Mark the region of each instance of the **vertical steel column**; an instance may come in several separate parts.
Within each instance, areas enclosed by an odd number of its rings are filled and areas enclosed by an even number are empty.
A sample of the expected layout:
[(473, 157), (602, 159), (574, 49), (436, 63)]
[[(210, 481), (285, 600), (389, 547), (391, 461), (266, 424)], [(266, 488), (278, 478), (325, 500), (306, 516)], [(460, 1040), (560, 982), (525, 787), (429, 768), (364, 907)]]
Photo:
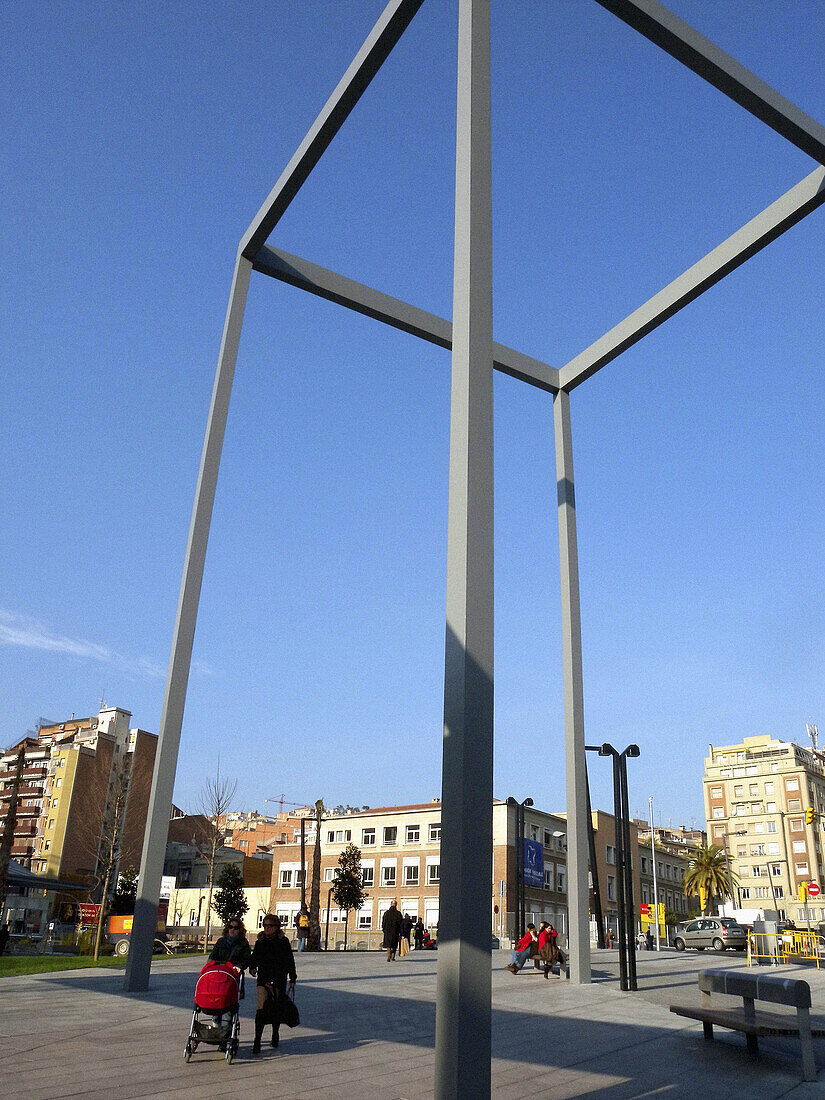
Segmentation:
[(587, 768), (585, 762), (585, 778), (587, 798), (587, 824), (590, 877), (592, 881), (593, 908), (597, 926), (597, 944), (600, 949), (604, 949), (606, 945), (605, 932), (595, 845), (595, 837), (592, 822), (592, 811)]
[(627, 766), (627, 755), (623, 753), (619, 756), (622, 787), (622, 816), (625, 886), (625, 904), (627, 939), (628, 987), (631, 991), (637, 991), (635, 913), (633, 889), (631, 833), (630, 829)]
[(164, 864), (176, 768), (197, 614), (210, 524), (232, 384), (252, 264), (238, 254), (235, 266), (208, 418), (189, 532), (161, 716), (133, 924), (125, 978), (125, 990), (142, 991), (148, 988), (153, 942), (155, 937), (160, 883)]
[(438, 1099), (489, 1097), (491, 1048), (491, 939), (489, 925), (479, 917), (487, 912), (492, 859), (493, 672), (493, 422), (492, 251), (490, 116), (490, 0), (459, 0), (455, 232), (445, 671), (442, 791), (441, 890), (436, 1017), (435, 1094)]
[(620, 979), (620, 988), (624, 991), (628, 991), (627, 962), (627, 933), (625, 903), (625, 871), (624, 834), (622, 814), (622, 790), (620, 756), (614, 749), (611, 754), (613, 771), (615, 844), (618, 922), (618, 940)]
[(570, 423), (569, 394), (561, 390), (554, 396), (554, 419), (560, 556), (565, 724), (565, 752), (568, 840), (567, 868), (568, 872), (569, 946), (571, 980), (582, 985), (591, 981), (590, 968), (587, 807), (585, 761), (580, 605), (571, 428)]

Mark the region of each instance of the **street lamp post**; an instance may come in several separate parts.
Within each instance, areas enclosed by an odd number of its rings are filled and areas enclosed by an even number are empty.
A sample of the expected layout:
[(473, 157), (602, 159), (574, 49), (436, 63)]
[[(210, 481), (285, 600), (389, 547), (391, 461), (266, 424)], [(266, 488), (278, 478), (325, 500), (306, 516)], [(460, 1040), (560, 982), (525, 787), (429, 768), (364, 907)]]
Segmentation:
[(634, 914), (626, 762), (627, 758), (636, 758), (641, 754), (638, 745), (630, 744), (620, 754), (609, 742), (598, 746), (585, 746), (587, 751), (595, 751), (601, 756), (611, 756), (613, 763), (615, 839), (617, 867), (618, 936), (621, 990), (637, 990), (634, 923)]
[(660, 951), (660, 930), (658, 906), (657, 875), (656, 865), (655, 846), (654, 816), (653, 809), (653, 797), (649, 796), (649, 801), (651, 836), (651, 856), (653, 876), (653, 892), (655, 931), (656, 952)]
[(507, 805), (516, 808), (516, 853), (517, 883), (516, 916), (516, 943), (525, 934), (526, 926), (526, 902), (524, 872), (524, 827), (525, 823), (524, 812), (525, 807), (534, 805), (533, 798), (528, 798), (521, 802), (512, 797), (507, 798)]

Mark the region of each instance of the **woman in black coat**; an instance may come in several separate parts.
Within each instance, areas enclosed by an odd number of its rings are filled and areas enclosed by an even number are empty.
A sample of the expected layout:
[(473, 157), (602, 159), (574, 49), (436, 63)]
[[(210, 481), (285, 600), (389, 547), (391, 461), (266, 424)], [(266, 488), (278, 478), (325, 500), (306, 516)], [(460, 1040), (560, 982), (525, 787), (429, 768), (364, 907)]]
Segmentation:
[(394, 900), (382, 919), (383, 945), (387, 950), (387, 961), (394, 959), (398, 947), (402, 929), (402, 917)]
[(225, 926), (223, 936), (216, 941), (209, 956), (209, 960), (218, 963), (230, 963), (242, 971), (249, 967), (252, 953), (241, 918), (231, 918)]
[(278, 1005), (287, 995), (287, 981), (290, 989), (294, 989), (297, 978), (292, 947), (282, 931), (280, 917), (268, 913), (263, 920), (263, 932), (259, 935), (252, 952), (250, 973), (257, 978), (257, 1008), (255, 1016), (255, 1035), (252, 1054), (260, 1053), (263, 1030), (268, 1018), (272, 1024), (271, 1047), (278, 1047), (280, 1020), (278, 1014)]

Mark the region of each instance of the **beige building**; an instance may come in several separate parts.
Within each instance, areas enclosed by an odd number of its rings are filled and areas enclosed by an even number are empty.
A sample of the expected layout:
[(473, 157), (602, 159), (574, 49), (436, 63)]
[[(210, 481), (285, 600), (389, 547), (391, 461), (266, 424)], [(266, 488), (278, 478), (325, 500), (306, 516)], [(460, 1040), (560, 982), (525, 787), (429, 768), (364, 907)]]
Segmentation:
[(776, 908), (784, 918), (800, 922), (810, 915), (810, 920), (825, 920), (825, 903), (811, 901), (809, 915), (798, 897), (801, 883), (814, 882), (823, 887), (822, 825), (825, 814), (825, 753), (765, 735), (744, 738), (740, 744), (709, 747), (703, 781), (709, 843), (726, 848), (732, 871), (739, 877), (736, 900), (742, 908)]

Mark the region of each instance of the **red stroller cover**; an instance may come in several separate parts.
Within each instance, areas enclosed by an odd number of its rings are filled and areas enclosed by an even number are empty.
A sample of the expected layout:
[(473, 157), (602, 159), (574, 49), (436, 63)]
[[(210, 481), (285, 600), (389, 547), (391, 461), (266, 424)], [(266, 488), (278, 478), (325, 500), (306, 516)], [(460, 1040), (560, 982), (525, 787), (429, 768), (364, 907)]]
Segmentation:
[(239, 1000), (239, 973), (231, 964), (208, 962), (201, 972), (196, 983), (194, 999), (195, 1006), (203, 1011), (214, 1012), (223, 1011), (235, 1007)]

